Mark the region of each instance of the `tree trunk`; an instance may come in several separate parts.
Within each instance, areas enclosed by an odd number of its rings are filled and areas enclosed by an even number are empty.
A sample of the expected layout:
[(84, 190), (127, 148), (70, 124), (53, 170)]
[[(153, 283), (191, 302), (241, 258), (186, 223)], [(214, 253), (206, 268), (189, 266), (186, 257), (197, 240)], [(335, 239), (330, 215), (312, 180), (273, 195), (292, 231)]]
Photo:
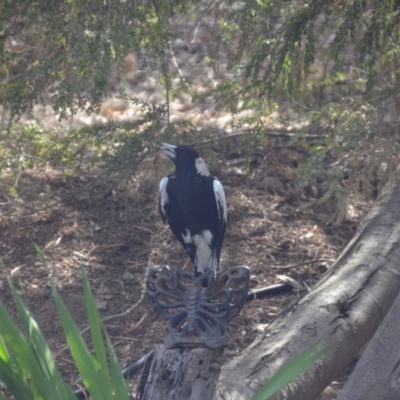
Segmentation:
[(399, 345), (400, 341), (400, 295), (398, 295), (395, 302), (377, 331), (367, 349), (357, 364), (357, 365), (339, 396), (337, 400), (356, 400), (360, 399), (367, 400), (387, 400), (400, 399), (400, 349)]
[(385, 188), (359, 228), (357, 233), (336, 262), (323, 277), (309, 294), (281, 313), (269, 326), (258, 339), (240, 355), (222, 368), (220, 382), (218, 388), (218, 399), (251, 399), (263, 384), (268, 381), (281, 366), (320, 338), (324, 338), (322, 346), (333, 344), (334, 348), (313, 367), (276, 395), (274, 399), (310, 400), (315, 398), (341, 371), (351, 359), (371, 338), (393, 303), (400, 289), (400, 275), (399, 271), (400, 249), (400, 193), (399, 176), (385, 186)]
[(192, 349), (188, 348), (167, 349), (163, 344), (157, 346), (152, 360), (148, 360), (151, 366), (147, 374), (146, 370), (142, 375), (142, 380), (139, 385), (138, 392), (138, 399), (157, 400), (208, 400), (214, 398), (217, 384), (221, 368), (220, 365), (220, 360), (222, 353), (222, 349), (197, 348)]

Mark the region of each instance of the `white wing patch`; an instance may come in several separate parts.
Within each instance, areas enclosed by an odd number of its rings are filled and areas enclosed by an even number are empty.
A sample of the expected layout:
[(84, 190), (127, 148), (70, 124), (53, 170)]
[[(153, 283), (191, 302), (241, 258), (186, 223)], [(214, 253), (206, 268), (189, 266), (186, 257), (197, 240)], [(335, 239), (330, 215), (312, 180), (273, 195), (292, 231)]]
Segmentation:
[(218, 210), (219, 217), (221, 220), (221, 210), (222, 212), (222, 217), (226, 224), (227, 222), (227, 213), (226, 200), (224, 190), (222, 185), (216, 178), (213, 183), (213, 188)]
[(159, 187), (159, 191), (160, 207), (161, 211), (165, 218), (166, 218), (166, 213), (165, 206), (168, 202), (169, 201), (167, 191), (166, 192), (168, 181), (168, 177), (164, 177), (160, 182)]
[(188, 228), (187, 230), (186, 228), (186, 235), (183, 233), (181, 233), (184, 243), (188, 244), (192, 243), (192, 238), (191, 233)]

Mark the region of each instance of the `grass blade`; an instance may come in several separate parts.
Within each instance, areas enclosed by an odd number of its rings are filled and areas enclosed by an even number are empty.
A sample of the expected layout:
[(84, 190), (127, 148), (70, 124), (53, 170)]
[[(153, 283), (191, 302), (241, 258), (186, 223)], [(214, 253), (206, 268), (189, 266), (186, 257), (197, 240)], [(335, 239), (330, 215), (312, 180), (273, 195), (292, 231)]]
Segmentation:
[(1, 359), (0, 360), (0, 377), (1, 381), (5, 384), (7, 388), (17, 400), (33, 400), (33, 392), (25, 382), (23, 376), (15, 372), (8, 363)]
[(122, 374), (120, 365), (118, 361), (115, 353), (111, 343), (109, 339), (108, 335), (106, 335), (107, 346), (110, 359), (110, 363), (111, 375), (112, 380), (114, 389), (115, 389), (114, 398), (118, 400), (129, 400), (128, 389), (126, 381)]
[(53, 286), (53, 294), (66, 338), (72, 355), (81, 376), (84, 384), (93, 398), (106, 400), (110, 399), (103, 390), (103, 383), (97, 369), (97, 363), (92, 357), (74, 321), (57, 291)]
[(85, 300), (91, 335), (97, 363), (97, 368), (103, 383), (103, 389), (108, 399), (112, 399), (112, 388), (106, 353), (102, 333), (102, 324), (90, 287), (87, 275), (84, 269), (82, 270), (84, 293)]
[(7, 363), (8, 365), (11, 361), (11, 358), (7, 348), (2, 337), (0, 335), (0, 359)]
[(51, 394), (51, 398), (75, 399), (71, 391), (62, 380), (61, 376), (56, 366), (54, 359), (48, 346), (36, 322), (27, 308), (26, 308), (11, 281), (9, 281), (10, 288), (21, 320), (28, 334), (30, 348), (35, 357), (40, 368), (43, 380), (37, 383), (33, 379), (32, 375), (33, 384), (37, 387), (37, 384), (44, 385), (47, 387), (46, 391)]
[(44, 378), (40, 367), (33, 351), (29, 345), (25, 337), (21, 333), (19, 329), (10, 316), (1, 302), (0, 304), (0, 334), (7, 345), (10, 349), (20, 369), (19, 373), (22, 377), (29, 376), (33, 382), (37, 385), (38, 391), (43, 398), (50, 398), (51, 392), (48, 387)]

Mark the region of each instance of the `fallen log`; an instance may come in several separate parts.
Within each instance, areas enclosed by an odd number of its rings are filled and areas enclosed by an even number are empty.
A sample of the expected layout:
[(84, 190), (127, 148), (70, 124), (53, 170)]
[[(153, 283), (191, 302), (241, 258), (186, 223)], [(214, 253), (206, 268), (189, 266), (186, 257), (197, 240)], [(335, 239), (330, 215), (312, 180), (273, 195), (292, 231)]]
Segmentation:
[(400, 399), (400, 349), (399, 345), (400, 341), (400, 295), (398, 295), (395, 302), (378, 329), (363, 355), (358, 362), (356, 367), (347, 381), (337, 400), (356, 400), (360, 399), (367, 400), (385, 400)]
[(400, 289), (400, 178), (398, 173), (386, 186), (360, 226), (356, 234), (335, 263), (320, 280), (309, 294), (286, 309), (274, 320), (255, 342), (240, 355), (222, 368), (216, 398), (227, 400), (250, 400), (261, 386), (271, 378), (281, 366), (319, 339), (324, 338), (323, 346), (333, 344), (334, 348), (310, 369), (277, 394), (273, 399), (314, 400), (332, 380), (337, 377), (352, 358), (371, 338), (392, 305)]

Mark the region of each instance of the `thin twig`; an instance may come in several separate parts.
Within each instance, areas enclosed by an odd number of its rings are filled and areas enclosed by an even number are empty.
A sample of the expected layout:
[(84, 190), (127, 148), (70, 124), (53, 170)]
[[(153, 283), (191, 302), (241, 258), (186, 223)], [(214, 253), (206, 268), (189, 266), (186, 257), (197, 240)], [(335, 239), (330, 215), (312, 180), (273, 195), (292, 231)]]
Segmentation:
[(129, 329), (122, 332), (122, 334), (126, 335), (124, 334), (130, 333), (136, 330), (141, 328), (143, 323), (147, 317), (148, 315), (148, 313), (145, 313), (142, 318), (136, 323), (134, 327), (130, 328)]
[(336, 260), (328, 259), (318, 259), (314, 260), (304, 261), (296, 264), (292, 264), (287, 266), (272, 266), (272, 268), (277, 269), (288, 269), (300, 266), (309, 264), (313, 264), (321, 262), (333, 262)]
[[(255, 132), (252, 130), (247, 130), (245, 131), (239, 132), (231, 134), (224, 136), (220, 136), (209, 139), (203, 140), (204, 141), (195, 142), (188, 144), (191, 146), (200, 145), (208, 143), (217, 141), (230, 139), (236, 137), (254, 134)], [(263, 131), (262, 133), (269, 136), (280, 137), (295, 137), (299, 135), (299, 133), (290, 131), (290, 132)], [(300, 137), (308, 139), (316, 139), (321, 138), (321, 135), (311, 134), (305, 134)]]
[(100, 246), (96, 246), (89, 251), (86, 256), (88, 258), (96, 251), (103, 251), (105, 250), (118, 248), (124, 245), (124, 242), (119, 242), (121, 243), (117, 243)]
[(164, 52), (164, 55), (162, 65), (162, 72), (164, 76), (165, 80), (166, 97), (167, 113), (167, 125), (171, 124), (170, 123), (170, 96), (169, 77), (167, 67), (167, 63), (165, 59), (166, 58), (166, 54)]
[(214, 142), (216, 141), (229, 139), (234, 137), (238, 137), (250, 134), (252, 132), (246, 132), (241, 132), (224, 136), (215, 137), (210, 139), (202, 140), (204, 141), (194, 142), (190, 143), (189, 146), (201, 145), (204, 144)]
[(172, 60), (174, 65), (177, 70), (179, 75), (183, 78), (184, 83), (186, 84), (186, 80), (181, 70), (175, 57), (174, 52), (172, 48), (171, 43), (169, 43), (170, 51), (172, 56)]
[(71, 365), (75, 365), (73, 366), (77, 365), (72, 361), (68, 359), (64, 358), (63, 359), (62, 357), (58, 359), (60, 360)]
[[(114, 339), (125, 341), (140, 341), (143, 339), (140, 339), (132, 337), (128, 337), (116, 336), (109, 335), (108, 334), (109, 338)], [(117, 345), (115, 344), (115, 342), (113, 346)]]
[(294, 254), (298, 255), (299, 254), (298, 251), (290, 251), (290, 250), (279, 247), (274, 246), (268, 243), (265, 243), (266, 246), (270, 248), (279, 252), (282, 252), (286, 254)]

